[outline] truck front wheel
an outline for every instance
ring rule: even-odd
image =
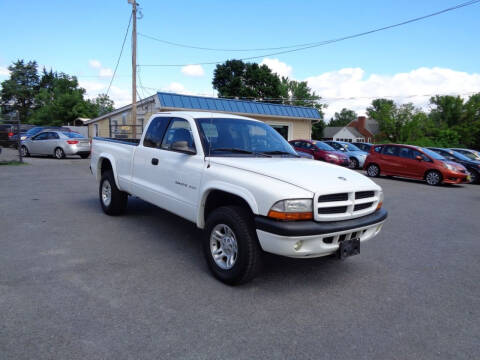
[[[248,282],[254,278],[259,271],[261,264],[261,252],[256,235],[253,221],[247,210],[239,206],[226,206],[215,209],[208,217],[204,231],[203,247],[208,267],[216,278],[225,283],[231,285],[236,285]]]
[[[118,215],[124,212],[126,208],[128,199],[128,194],[119,190],[116,185],[114,177],[112,171],[107,171],[102,174],[99,189],[99,197],[102,208],[105,213],[109,215]]]

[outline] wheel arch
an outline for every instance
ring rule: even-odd
[[[258,208],[255,199],[251,193],[244,189],[236,187],[228,186],[225,184],[213,184],[203,192],[200,203],[197,216],[197,227],[202,229],[204,228],[207,216],[215,209],[221,206],[234,205],[245,207],[252,215],[258,214]]]
[[[117,188],[120,188],[118,183],[116,167],[114,159],[111,155],[107,154],[101,154],[98,159],[97,166],[97,181],[101,181],[100,180],[104,172],[110,170],[113,172],[113,177],[114,177]]]

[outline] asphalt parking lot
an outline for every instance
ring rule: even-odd
[[[431,187],[421,182],[383,178],[376,180],[384,189],[389,218],[380,235],[362,247],[361,254],[341,262],[332,258],[297,260],[268,256],[263,273],[251,283],[240,287],[227,287],[210,276],[202,256],[198,232],[192,224],[137,199],[130,200],[127,214],[121,217],[108,217],[101,212],[97,197],[97,185],[88,169],[88,160],[29,159],[30,166],[0,166],[0,359],[253,359],[478,359],[480,355],[480,185]]]

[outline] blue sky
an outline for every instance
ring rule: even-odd
[[[399,101],[410,99],[421,107],[428,98],[412,98],[408,96],[435,92],[466,94],[480,90],[479,47],[480,28],[478,24],[480,3],[419,22],[367,36],[303,51],[262,58],[254,61],[267,63],[274,71],[298,80],[308,80],[310,85],[330,103],[330,113],[346,105],[360,112],[370,100],[361,98],[381,96],[395,96]],[[463,0],[407,1],[403,0],[341,1],[164,1],[144,0],[139,3],[144,17],[138,20],[138,32],[170,41],[201,46],[227,48],[263,48],[319,41],[360,32],[406,20],[458,4]],[[126,0],[89,2],[81,1],[22,1],[0,1],[0,23],[5,31],[0,48],[0,81],[8,76],[4,68],[17,58],[31,59],[56,70],[76,75],[91,96],[106,90],[111,72],[115,65],[128,21],[131,7]],[[163,67],[140,67],[141,78],[144,89],[140,89],[141,96],[151,94],[155,89],[212,95],[211,80],[214,66],[208,65],[197,68]],[[270,52],[215,52],[173,47],[138,36],[138,64],[187,64],[261,55]],[[130,89],[130,39],[128,39],[111,94],[119,106],[128,101]],[[338,100],[353,96],[356,100]]]

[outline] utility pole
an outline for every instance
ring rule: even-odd
[[[136,85],[136,73],[137,69],[136,62],[137,38],[136,24],[137,16],[137,5],[136,0],[128,0],[128,3],[132,4],[132,18],[133,22],[132,33],[132,100],[131,123],[132,121],[131,128],[131,133],[133,138],[137,137],[136,136],[136,120],[137,116],[136,91],[137,86]]]

